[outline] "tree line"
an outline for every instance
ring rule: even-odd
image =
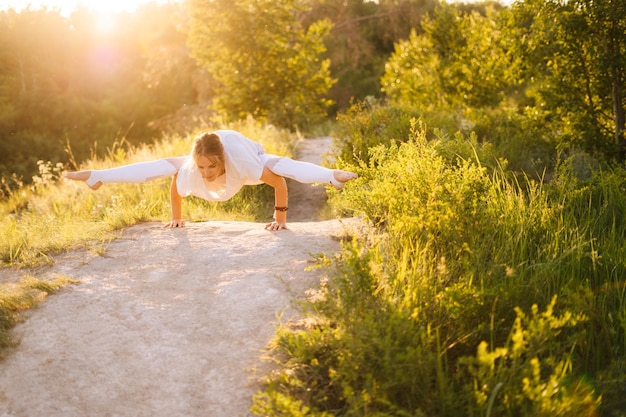
[[[68,18],[62,16],[59,11],[43,9],[17,12],[10,10],[0,13],[0,163],[0,171],[6,177],[14,173],[26,180],[36,171],[36,161],[69,161],[68,148],[78,161],[88,158],[92,152],[102,152],[116,140],[125,137],[131,141],[147,141],[156,134],[150,123],[188,103],[196,102],[198,85],[193,80],[195,65],[186,52],[184,34],[177,30],[171,6],[146,6],[136,14],[118,13],[109,21],[101,21],[97,15],[85,9],[77,10]]]
[[[359,1],[193,1],[143,5],[133,13],[122,12],[111,15],[103,22],[98,14],[83,8],[66,17],[57,10],[49,9],[0,12],[0,169],[5,187],[19,178],[27,182],[37,170],[37,161],[83,161],[95,153],[100,155],[122,138],[129,143],[150,142],[166,131],[189,129],[189,124],[217,112],[225,118],[236,118],[250,114],[282,126],[303,128],[346,106],[350,99],[379,94],[378,78],[395,41],[407,35],[412,25],[436,4],[430,0],[408,0],[374,3]]]
[[[433,0],[261,0],[188,0],[182,3],[146,4],[133,13],[115,13],[108,22],[87,9],[78,9],[67,18],[51,9],[0,12],[0,172],[6,187],[13,176],[27,181],[36,170],[38,160],[78,163],[124,139],[131,143],[150,142],[166,131],[184,132],[195,121],[216,114],[227,120],[251,116],[283,127],[307,129],[325,118],[346,111],[352,103],[378,100],[410,108],[421,117],[433,117],[451,130],[473,130],[483,139],[505,144],[513,155],[519,150],[531,156],[540,147],[549,155],[579,149],[614,161],[624,160],[624,69],[626,65],[626,4],[616,0],[593,2],[585,0],[525,0],[504,8],[500,3],[448,4]]]
[[[413,32],[408,39],[398,43],[382,80],[382,88],[393,101],[437,112],[447,111],[467,121],[483,140],[516,142],[516,147],[534,148],[547,145],[554,152],[569,153],[583,151],[603,160],[623,162],[626,156],[624,99],[626,58],[626,3],[612,0],[593,2],[585,0],[524,0],[502,9],[464,10],[460,7],[442,4],[421,25],[422,32]]]

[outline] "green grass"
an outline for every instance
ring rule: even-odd
[[[623,416],[626,379],[626,262],[625,251],[626,223],[624,219],[626,171],[618,167],[602,169],[582,181],[570,160],[561,163],[548,183],[536,182],[506,170],[505,163],[487,169],[479,156],[492,154],[488,144],[482,145],[461,137],[428,140],[425,126],[413,122],[408,139],[369,148],[367,161],[355,161],[360,177],[333,198],[335,206],[344,212],[362,215],[371,226],[370,233],[344,245],[341,253],[327,261],[328,282],[314,299],[302,305],[308,327],[291,328],[287,323],[277,332],[273,350],[281,369],[268,376],[266,388],[256,396],[254,413],[265,416]]]

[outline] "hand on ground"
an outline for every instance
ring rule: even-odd
[[[166,224],[165,225],[164,227],[169,228],[181,228],[185,227],[185,221],[181,219],[174,219],[176,220],[172,220]]]
[[[267,224],[266,223],[265,229],[268,230],[273,231],[286,230],[288,229],[286,223],[282,223],[276,222],[275,221]]]

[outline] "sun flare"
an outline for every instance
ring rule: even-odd
[[[85,8],[103,14],[125,11],[131,12],[137,9],[140,5],[148,3],[163,3],[167,1],[163,0],[71,0],[0,0],[0,11],[11,8],[19,11],[27,8],[34,9],[46,8],[59,10],[64,15],[69,16],[72,12],[78,8]]]
[[[113,33],[116,29],[118,24],[117,20],[114,15],[110,12],[99,12],[95,22],[94,30],[101,35],[105,35]]]

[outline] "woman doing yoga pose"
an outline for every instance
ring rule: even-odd
[[[287,228],[286,222],[288,205],[287,188],[285,177],[304,183],[324,183],[331,184],[340,190],[346,182],[357,177],[353,172],[329,169],[315,164],[295,160],[265,153],[262,146],[238,132],[230,130],[219,130],[212,133],[204,133],[195,138],[190,155],[132,164],[104,170],[89,170],[66,173],[66,178],[84,182],[94,190],[107,183],[139,183],[166,176],[173,176],[170,189],[171,210],[172,216],[166,227],[185,227],[185,222],[182,218],[182,198],[192,195],[211,201],[225,201],[234,196],[243,186],[267,183],[275,189],[275,202],[274,221],[265,225],[266,229],[275,231]]]

